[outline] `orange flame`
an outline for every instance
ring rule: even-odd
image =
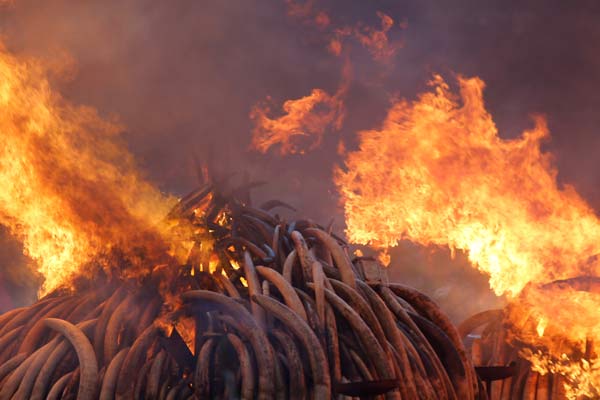
[[[340,130],[345,114],[345,109],[343,99],[347,90],[347,77],[333,96],[321,89],[313,89],[310,95],[297,99],[284,101],[283,105],[284,115],[276,118],[269,117],[271,110],[267,103],[257,104],[250,113],[250,117],[255,124],[251,147],[265,154],[272,146],[280,145],[279,154],[302,154],[319,146],[325,133],[329,130]],[[347,68],[343,75],[348,76]]]
[[[586,337],[599,337],[600,296],[588,293],[582,295],[585,306],[576,306],[575,292],[571,290],[555,295],[533,295],[536,285],[571,277],[600,274],[598,263],[593,257],[600,252],[600,222],[592,210],[570,185],[558,185],[550,155],[540,150],[540,142],[549,136],[545,121],[542,117],[534,117],[534,127],[515,140],[505,140],[500,137],[490,114],[486,111],[482,95],[484,84],[480,79],[459,78],[460,96],[456,96],[440,76],[435,76],[431,83],[433,91],[420,95],[415,102],[399,101],[391,107],[381,129],[360,132],[360,150],[347,153],[346,170],[338,169],[334,178],[344,205],[349,240],[385,249],[405,238],[426,245],[447,246],[451,249],[464,251],[472,263],[490,276],[490,286],[498,294],[519,295],[527,285],[532,285],[527,298],[528,311],[535,313],[537,319],[531,330],[533,334],[520,338],[537,345],[542,338],[557,342],[557,337],[565,337],[581,346]],[[598,391],[600,381],[597,375],[592,381]],[[557,329],[557,316],[566,329]],[[555,359],[562,355],[549,349]]]
[[[0,153],[0,223],[7,225],[15,235],[23,240],[25,252],[37,263],[40,272],[45,279],[42,291],[46,292],[65,284],[77,273],[83,272],[80,267],[98,254],[109,250],[112,245],[123,245],[124,249],[132,249],[143,239],[145,243],[156,234],[154,226],[165,216],[174,201],[162,194],[139,175],[131,155],[123,147],[118,136],[121,127],[115,122],[102,120],[94,109],[87,107],[77,107],[70,104],[51,89],[46,76],[47,71],[40,61],[15,57],[0,48]]]
[[[411,104],[401,100],[391,108],[381,130],[361,132],[360,151],[348,153],[346,161],[347,171],[337,170],[336,183],[342,194],[348,226],[347,233],[353,242],[381,247],[395,246],[403,238],[429,245],[434,244],[466,251],[471,261],[490,275],[490,284],[497,294],[509,293],[515,295],[529,282],[545,282],[589,273],[598,266],[590,266],[585,262],[600,251],[600,223],[590,208],[570,186],[558,187],[555,170],[550,166],[550,156],[540,151],[540,141],[548,135],[545,121],[539,117],[535,119],[535,127],[516,140],[501,140],[491,117],[485,109],[482,98],[483,82],[478,79],[459,79],[462,106],[441,77],[437,76],[432,83],[435,90],[420,96],[419,100]]]

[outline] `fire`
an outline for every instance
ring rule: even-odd
[[[483,102],[484,83],[478,78],[458,78],[459,95],[454,94],[439,75],[431,81],[432,90],[419,96],[415,102],[398,101],[391,108],[381,128],[360,133],[360,149],[346,154],[345,169],[336,170],[335,180],[344,204],[348,237],[353,242],[385,249],[405,239],[426,245],[447,246],[453,251],[464,251],[473,265],[489,275],[491,288],[499,295],[507,294],[517,305],[511,319],[530,318],[526,328],[515,323],[517,339],[548,350],[544,354],[553,359],[560,359],[563,352],[558,344],[566,337],[572,348],[585,347],[586,338],[599,338],[600,294],[542,285],[558,280],[582,276],[599,276],[600,272],[595,256],[600,252],[600,222],[593,211],[571,186],[558,184],[550,155],[540,149],[541,142],[549,136],[544,118],[534,117],[534,126],[518,138],[510,140],[500,138],[496,127]],[[600,387],[597,371],[598,363],[590,356],[580,358],[591,367],[584,370],[580,361],[570,363],[589,383],[597,392]],[[570,390],[577,392],[576,385],[570,384]]]
[[[138,172],[131,155],[126,151],[119,138],[120,127],[118,123],[104,120],[91,108],[73,106],[50,88],[45,67],[40,61],[12,56],[3,47],[0,51],[0,135],[2,142],[0,149],[0,221],[23,241],[26,254],[37,263],[38,270],[45,280],[42,292],[46,292],[63,285],[67,285],[74,275],[84,273],[83,266],[99,254],[106,253],[117,244],[125,251],[132,250],[142,243],[147,244],[157,241],[157,225],[164,217],[174,202],[146,181]],[[146,249],[135,257],[148,257],[150,251]]]
[[[407,29],[407,21],[396,23],[392,17],[380,11],[375,12],[380,22],[379,28],[361,22],[351,25],[339,25],[332,22],[332,18],[324,11],[316,8],[313,0],[298,3],[292,0],[286,0],[288,16],[300,19],[306,24],[316,26],[320,31],[324,31],[328,43],[327,50],[335,56],[339,56],[343,53],[343,49],[350,46],[345,43],[349,39],[353,39],[369,51],[374,60],[383,64],[389,63],[403,45],[402,40],[393,40],[388,36],[395,25],[400,29]]]
[[[265,154],[272,146],[280,145],[279,150],[281,154],[290,154],[303,153],[319,146],[325,133],[329,130],[340,130],[344,117],[344,104],[342,99],[346,91],[346,87],[344,83],[335,94],[331,95],[321,89],[313,89],[310,95],[297,99],[284,101],[283,108],[285,114],[277,118],[270,117],[271,109],[268,104],[264,103],[256,105],[251,112],[250,117],[254,122],[255,126],[253,132],[252,147]],[[306,142],[301,141],[297,139],[306,139]]]
[[[565,395],[570,399],[575,399],[584,397],[591,398],[597,398],[598,393],[597,389],[598,381],[600,381],[600,359],[596,358],[591,362],[585,359],[578,361],[571,360],[564,352],[558,359],[554,359],[539,351],[531,354],[528,358],[532,361],[532,370],[543,374],[548,373],[559,374],[565,377],[568,383],[565,386]]]
[[[388,35],[389,32],[394,25],[394,21],[390,16],[378,11],[377,14],[380,20],[381,28],[377,29],[369,26],[358,27],[354,29],[354,35],[359,42],[366,48],[367,48],[376,61],[387,62],[394,57],[398,49],[402,47],[402,43],[389,40]]]
[[[600,252],[600,223],[590,208],[570,186],[559,188],[549,155],[540,151],[540,141],[549,135],[544,120],[536,117],[534,128],[513,141],[500,139],[491,117],[485,109],[482,98],[483,82],[478,79],[459,79],[462,106],[439,76],[433,80],[434,91],[424,94],[413,104],[401,100],[392,107],[381,129],[361,132],[360,150],[348,153],[346,161],[347,171],[337,170],[336,183],[343,197],[349,237],[353,242],[381,247],[395,246],[399,240],[406,238],[420,243],[446,246],[467,252],[470,260],[482,270],[490,274],[490,284],[497,294],[518,294],[528,282],[546,282],[585,274],[598,268],[588,264],[588,258]]]

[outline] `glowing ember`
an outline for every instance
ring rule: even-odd
[[[598,338],[600,299],[597,294],[581,292],[568,288],[547,288],[538,293],[536,285],[571,277],[600,275],[598,263],[593,257],[600,252],[600,223],[592,210],[570,186],[559,187],[549,154],[540,151],[540,142],[548,136],[545,120],[537,117],[533,128],[514,140],[501,140],[491,116],[485,109],[482,94],[484,83],[479,79],[459,78],[460,96],[454,95],[441,77],[436,76],[431,83],[433,91],[421,95],[415,102],[399,101],[391,108],[380,130],[360,132],[360,150],[347,153],[345,170],[337,169],[335,179],[344,203],[348,235],[351,241],[384,249],[405,238],[425,245],[439,245],[466,252],[471,262],[490,276],[490,284],[495,293],[516,296],[528,285],[532,285],[518,301],[515,313],[533,313],[535,321],[525,330],[516,332],[520,340],[533,345],[540,344],[554,358],[561,358],[557,343],[566,337],[574,347],[584,346],[587,337]],[[576,369],[585,364],[591,367],[577,370],[597,391],[600,385],[597,375],[590,376],[594,363],[590,359],[570,365]]]

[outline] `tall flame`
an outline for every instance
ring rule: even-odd
[[[518,139],[504,140],[500,138],[491,116],[485,109],[482,98],[483,82],[479,79],[459,79],[462,102],[450,92],[447,84],[438,75],[432,83],[434,91],[422,95],[413,104],[401,100],[391,108],[381,130],[361,131],[360,151],[349,153],[346,162],[347,171],[337,170],[336,183],[343,196],[349,237],[353,242],[384,247],[393,246],[403,238],[426,244],[440,245],[466,251],[471,261],[490,275],[490,284],[497,294],[509,293],[515,295],[529,282],[545,282],[577,275],[588,275],[598,267],[587,262],[590,257],[600,252],[600,223],[591,209],[570,186],[559,187],[549,155],[540,151],[540,142],[549,135],[545,122],[541,117],[535,118],[535,126]]]
[[[82,265],[114,245],[121,244],[126,251],[155,236],[154,226],[167,212],[173,202],[140,176],[132,158],[119,138],[120,127],[116,122],[102,120],[94,109],[71,105],[50,88],[45,68],[40,61],[16,57],[0,47],[0,187],[0,223],[8,226],[14,234],[23,240],[25,252],[37,263],[40,272],[45,279],[43,291],[49,291],[68,282],[76,273],[82,273]]]
[[[426,245],[448,246],[451,250],[463,250],[472,263],[489,275],[491,288],[498,294],[507,294],[513,298],[528,288],[520,302],[534,315],[533,335],[518,335],[531,344],[540,344],[541,339],[552,341],[565,336],[580,347],[585,345],[585,337],[600,337],[600,294],[579,292],[568,288],[555,297],[540,285],[557,280],[581,276],[600,276],[600,270],[595,257],[600,251],[600,222],[593,211],[571,186],[558,184],[550,155],[540,150],[541,141],[549,136],[544,118],[534,117],[534,127],[512,141],[500,138],[496,127],[483,102],[484,83],[478,78],[458,78],[460,96],[453,94],[448,85],[439,75],[430,82],[434,90],[420,95],[415,102],[399,101],[392,106],[380,129],[360,132],[360,150],[346,154],[345,169],[336,169],[335,180],[344,204],[348,236],[351,241],[385,249],[407,239]],[[600,379],[596,374],[591,385],[600,389]],[[559,347],[552,355],[561,358]],[[556,322],[569,328],[557,329]],[[544,349],[554,350],[544,341]]]

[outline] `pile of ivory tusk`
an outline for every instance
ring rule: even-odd
[[[430,298],[408,286],[371,281],[365,276],[364,259],[351,260],[344,242],[321,226],[306,220],[287,222],[269,211],[280,202],[268,202],[256,209],[229,197],[218,196],[208,187],[187,195],[173,212],[182,218],[200,218],[192,211],[204,204],[201,220],[214,235],[219,263],[216,272],[197,271],[179,275],[173,284],[182,306],[173,314],[192,321],[193,346],[185,343],[186,329],[180,324],[168,334],[157,321],[164,320],[164,299],[159,295],[158,282],[112,278],[89,283],[86,290],[54,292],[30,306],[0,314],[0,399],[121,399],[288,398],[487,399],[456,328]],[[228,223],[215,223],[225,211]]]

